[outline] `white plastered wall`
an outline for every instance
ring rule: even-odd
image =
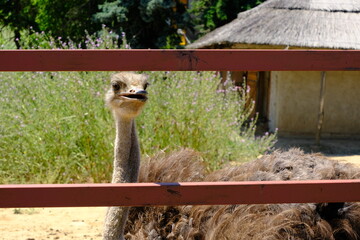
[[[320,94],[320,86],[321,72],[304,72],[300,71],[286,72],[271,72],[270,96],[269,107],[269,125],[271,132],[278,128],[279,136],[314,136],[316,132],[318,118]],[[360,137],[360,71],[342,71],[338,72],[326,72],[326,83],[324,113],[325,113],[322,133],[322,137],[331,136],[339,137],[346,136]]]

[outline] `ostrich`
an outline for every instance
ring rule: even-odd
[[[111,87],[106,95],[106,104],[112,111],[116,125],[116,134],[114,152],[114,163],[113,168],[112,183],[136,182],[138,178],[140,159],[140,154],[139,145],[135,123],[135,118],[139,115],[147,100],[147,94],[146,89],[148,84],[146,75],[129,72],[121,72],[112,76],[111,81]],[[105,222],[103,240],[124,240],[123,233],[129,210],[129,207],[110,207],[107,212]]]
[[[178,206],[156,207],[140,207],[131,209],[125,231],[127,239],[141,240],[162,239],[222,240],[229,239],[240,240],[244,239],[259,240],[311,240],[360,240],[360,203],[327,203],[319,204],[309,203],[307,204],[261,204],[210,206]],[[291,149],[287,151],[277,151],[254,160],[237,166],[228,166],[222,169],[208,173],[201,162],[201,156],[192,150],[186,149],[171,153],[158,155],[144,161],[140,169],[139,182],[214,181],[252,181],[324,179],[353,179],[360,178],[360,169],[352,165],[330,160],[319,154],[306,154],[298,149]]]
[[[221,240],[226,239],[250,239],[254,240],[261,239],[276,240],[295,239],[360,240],[360,203],[344,203],[310,204],[270,204],[247,205],[205,206],[176,206],[131,208],[130,212],[128,207],[109,207],[106,217],[104,235],[104,240],[143,239],[192,239],[196,240],[211,239]],[[360,170],[353,166],[336,162],[314,154],[305,154],[297,149],[292,149],[286,152],[275,152],[239,166],[230,166],[208,174],[201,162],[201,156],[193,150],[185,149],[169,154],[162,153],[144,162],[139,170],[140,155],[134,119],[139,115],[147,99],[146,92],[147,80],[145,75],[125,72],[113,75],[111,82],[111,88],[106,95],[106,102],[113,112],[116,122],[115,158],[112,182],[135,182],[139,178],[143,182],[212,181],[253,181],[278,180],[333,179],[352,179],[360,177]]]

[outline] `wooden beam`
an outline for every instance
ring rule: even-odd
[[[181,50],[143,50],[136,49],[132,50],[0,50],[0,71],[205,71],[209,70],[224,71],[268,71],[272,70],[285,71],[329,71],[352,70],[360,70],[360,51],[356,50],[251,50],[217,49]]]
[[[73,207],[96,206],[136,206],[185,205],[260,204],[283,203],[305,203],[328,202],[353,202],[360,201],[360,180],[316,180],[312,181],[283,181],[241,182],[202,182],[180,183],[135,183],[113,184],[57,184],[51,185],[47,184],[27,185],[0,185],[0,208],[41,207]]]
[[[321,72],[320,92],[320,97],[319,108],[318,119],[316,135],[315,139],[316,141],[316,145],[320,146],[320,141],[322,128],[323,124],[324,116],[324,104],[325,98],[326,80],[326,72],[324,71]]]

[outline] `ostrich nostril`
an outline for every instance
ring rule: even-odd
[[[131,93],[135,93],[135,90],[131,89],[130,92]]]

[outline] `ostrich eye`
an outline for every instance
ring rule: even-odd
[[[120,84],[116,83],[112,83],[112,87],[114,91],[116,91],[120,90]]]

